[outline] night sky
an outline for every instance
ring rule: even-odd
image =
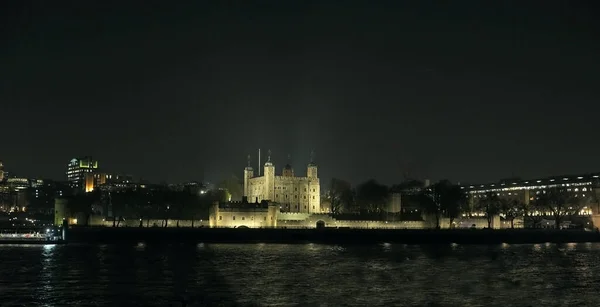
[[[278,173],[290,154],[296,174],[304,174],[313,148],[322,180],[338,177],[357,183],[372,178],[387,184],[403,181],[405,172],[414,177],[469,182],[485,182],[513,176],[531,177],[600,171],[598,120],[600,109],[600,10],[597,1],[364,1],[302,1],[302,5],[289,1],[216,1],[210,6],[207,1],[0,1],[0,157],[7,170],[22,176],[62,179],[70,158],[92,154],[107,171],[129,174],[152,181],[218,180],[233,174],[241,177],[249,153],[256,168],[258,148],[272,151]]]

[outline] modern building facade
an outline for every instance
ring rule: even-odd
[[[75,158],[71,160],[68,164],[66,175],[67,175],[67,179],[71,187],[76,190],[88,192],[92,191],[94,188],[94,181],[95,183],[94,173],[96,173],[98,169],[98,161],[92,159],[92,157],[87,156],[82,158]]]
[[[305,177],[296,177],[294,171],[289,163],[284,167],[281,175],[276,175],[275,165],[271,161],[270,151],[264,166],[264,172],[262,176],[255,176],[253,168],[250,165],[250,158],[248,164],[244,171],[244,196],[249,202],[259,203],[263,201],[270,201],[280,204],[281,211],[285,212],[308,213],[321,213],[320,192],[320,184],[317,171],[317,166],[312,160],[307,166],[307,172]]]
[[[490,192],[502,198],[508,198],[517,200],[527,204],[536,199],[541,194],[545,194],[548,189],[558,188],[563,189],[574,197],[589,200],[588,205],[582,208],[581,215],[589,215],[600,212],[600,208],[598,208],[598,196],[597,194],[600,190],[600,173],[592,173],[588,174],[559,176],[525,180],[519,179],[509,179],[501,180],[496,183],[466,185],[462,186],[468,195],[471,205],[477,203],[478,199],[485,198]]]

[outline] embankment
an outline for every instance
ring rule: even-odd
[[[246,229],[220,228],[116,228],[106,227],[96,228],[70,227],[67,237],[67,243],[131,243],[136,242],[159,243],[296,243],[355,244],[399,243],[408,244],[497,244],[504,243],[515,244],[538,243],[567,243],[600,242],[600,235],[595,232],[576,230],[531,230],[525,229],[503,230],[394,230],[372,229]]]

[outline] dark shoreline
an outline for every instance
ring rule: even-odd
[[[73,227],[69,229],[67,236],[67,243],[101,243],[105,244],[118,243],[236,243],[274,243],[297,244],[315,243],[324,244],[372,244],[389,243],[412,244],[498,244],[573,243],[600,242],[600,234],[595,232],[579,230],[542,230],[518,229],[496,230],[395,230],[373,229],[241,229],[219,228],[94,228]]]
[[[67,242],[61,241],[56,241],[36,240],[0,240],[0,245],[45,245],[52,244],[50,245],[59,244],[64,244]]]

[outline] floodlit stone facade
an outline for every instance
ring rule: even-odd
[[[255,176],[253,167],[247,166],[244,171],[244,195],[250,203],[266,201],[275,202],[280,206],[280,210],[284,212],[307,213],[322,213],[320,198],[320,183],[317,172],[318,170],[317,166],[314,162],[310,162],[307,166],[307,170],[306,177],[296,177],[291,165],[287,164],[283,169],[281,175],[276,175],[275,165],[272,163],[269,154],[267,162],[264,165],[264,173],[260,176]]]
[[[209,227],[244,228],[317,228],[323,227],[332,228],[356,228],[379,229],[426,229],[435,227],[435,219],[430,217],[420,221],[393,221],[371,220],[339,220],[328,214],[310,213],[280,212],[280,204],[264,201],[260,203],[237,202],[223,203],[216,203],[212,205],[209,214]],[[485,228],[489,226],[486,217],[465,217],[453,220],[453,228]],[[501,223],[498,215],[492,219],[491,227],[495,229],[504,228],[510,228],[509,224]],[[450,228],[450,220],[443,217],[440,221],[441,228]],[[516,227],[521,228],[523,223],[517,223]]]

